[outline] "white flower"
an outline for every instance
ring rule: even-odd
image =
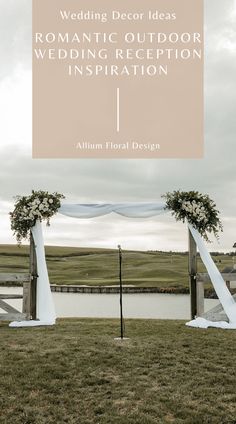
[[[41,214],[39,210],[35,211],[35,216],[41,217]]]

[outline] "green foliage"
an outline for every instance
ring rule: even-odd
[[[30,230],[35,224],[37,220],[46,220],[48,226],[50,223],[50,218],[57,212],[61,205],[60,200],[64,198],[64,195],[56,192],[54,193],[50,193],[47,191],[32,191],[32,194],[29,196],[17,196],[13,212],[10,213],[11,227],[17,240],[18,244],[21,244],[22,240],[29,238]]]
[[[169,209],[177,221],[188,222],[196,229],[197,229],[204,239],[209,242],[208,233],[213,233],[217,239],[219,232],[223,230],[222,224],[219,218],[219,212],[216,208],[216,205],[212,199],[208,195],[204,195],[196,191],[190,191],[186,192],[177,190],[179,191],[169,192],[162,196],[166,201],[166,208]]]

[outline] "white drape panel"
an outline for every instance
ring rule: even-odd
[[[149,218],[167,212],[164,201],[154,203],[127,203],[105,204],[62,204],[59,213],[72,217],[79,218],[90,218],[97,217],[111,213],[115,213],[126,217],[135,218]],[[41,224],[38,220],[36,224],[32,229],[32,232],[36,246],[36,251],[38,270],[39,275],[37,285],[37,317],[40,321],[32,321],[14,322],[9,325],[14,326],[50,325],[55,323],[56,316],[48,276],[45,258],[44,247]],[[227,287],[222,277],[208,251],[199,232],[190,225],[189,228],[197,245],[202,260],[205,265],[219,299],[230,322],[230,328],[236,327],[236,304]],[[211,323],[205,320],[200,322],[199,319],[188,322],[187,325],[197,326],[206,328]],[[226,328],[225,323],[215,323],[214,325],[222,328]]]
[[[217,321],[210,321],[200,317],[197,317],[197,318],[191,321],[186,323],[186,325],[190,327],[201,328],[207,328],[211,327],[225,329],[236,329],[236,322]]]
[[[219,271],[211,257],[207,249],[201,236],[197,230],[192,227],[192,225],[188,224],[190,230],[196,243],[202,260],[207,270],[215,290],[218,297],[221,303],[223,308],[231,323],[236,323],[236,304],[223,279]]]
[[[47,268],[45,256],[44,242],[43,237],[41,221],[37,221],[35,226],[32,229],[32,234],[34,239],[36,252],[37,264],[38,269],[37,290],[37,318],[42,321],[52,322],[55,323],[56,315],[51,291],[49,281]]]
[[[146,218],[155,216],[164,212],[165,204],[164,202],[159,202],[157,203],[126,203],[104,204],[62,204],[62,205],[58,212],[64,215],[77,218],[90,218],[97,217],[111,213],[115,213],[126,217],[133,218]]]
[[[43,239],[42,226],[40,221],[37,221],[35,226],[32,229],[32,234],[34,239],[35,245],[38,272],[37,285],[37,295],[36,316],[37,320],[23,321],[15,321],[10,324],[11,327],[36,326],[45,325],[51,325],[55,324],[56,316],[54,304],[50,287],[46,262],[45,257],[44,243]]]

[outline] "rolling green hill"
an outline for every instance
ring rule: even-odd
[[[113,285],[118,284],[118,250],[95,248],[58,247],[46,246],[46,256],[49,273],[50,282],[54,284],[72,284],[95,285]],[[123,251],[123,276],[124,284],[129,284],[143,287],[176,288],[180,289],[188,287],[188,257],[187,253],[166,252],[154,251],[149,252],[139,251]],[[27,272],[29,267],[29,246],[24,246],[18,247],[15,245],[0,245],[0,272]],[[213,257],[221,271],[226,266],[232,265],[232,257],[224,254]],[[206,270],[198,257],[198,271],[203,272]]]

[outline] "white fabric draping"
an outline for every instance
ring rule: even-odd
[[[131,218],[149,218],[167,212],[164,202],[156,202],[154,203],[127,203],[105,204],[63,204],[58,212],[64,215],[77,218],[90,218],[102,216],[113,212],[120,215]],[[32,229],[32,232],[36,246],[36,252],[38,269],[37,298],[37,315],[38,321],[30,321],[14,322],[9,325],[14,326],[51,325],[55,323],[56,316],[49,282],[45,258],[44,247],[41,224],[38,220],[36,224]],[[228,318],[232,329],[236,323],[236,304],[215,264],[206,248],[202,238],[198,231],[189,224],[189,228],[197,245],[202,260],[205,265],[214,287],[220,301]],[[188,326],[198,326],[202,323],[202,327],[206,328],[206,320],[200,321],[193,320],[187,323]],[[222,328],[226,328],[224,323],[215,323],[214,325]],[[208,320],[208,326],[212,326]]]
[[[38,272],[37,285],[37,295],[36,314],[37,320],[23,321],[15,321],[9,324],[12,327],[23,327],[30,326],[51,325],[55,324],[56,316],[54,304],[50,287],[46,262],[45,257],[44,243],[43,239],[42,226],[40,221],[37,221],[35,226],[32,229],[32,234],[34,239],[35,245]]]
[[[186,326],[198,328],[206,328],[204,329],[211,327],[215,328],[228,329],[236,329],[236,322],[216,321],[210,321],[205,319],[201,317],[197,317],[197,318],[191,321],[186,323]]]
[[[190,230],[196,243],[202,260],[207,270],[215,290],[225,312],[229,319],[230,323],[236,323],[236,304],[223,279],[219,271],[211,257],[207,249],[201,236],[197,230],[192,227],[192,225],[188,224]],[[187,324],[190,325],[191,321]]]
[[[97,217],[111,213],[115,213],[126,217],[133,218],[146,218],[155,216],[164,212],[165,208],[165,202],[158,202],[156,203],[126,203],[104,204],[62,204],[58,212],[64,215],[77,218],[90,218]]]

